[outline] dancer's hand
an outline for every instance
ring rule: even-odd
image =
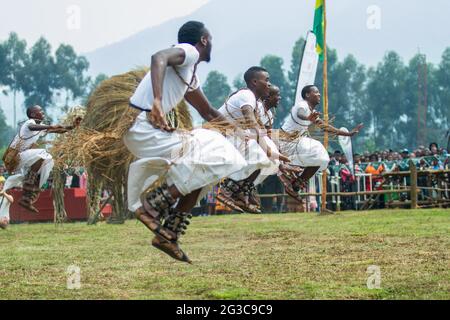
[[[278,157],[280,161],[286,163],[290,163],[291,161],[288,157],[280,153],[279,155],[278,153]]]
[[[321,115],[320,112],[316,111],[314,111],[308,116],[308,120],[312,122],[315,122],[320,116]]]
[[[161,101],[157,99],[155,99],[153,103],[152,111],[148,114],[148,118],[150,123],[156,128],[160,129],[164,131],[171,132],[175,131],[175,128],[170,127],[168,123],[167,122],[165,115],[162,109]]]
[[[363,128],[363,124],[362,123],[358,125],[354,128],[354,129],[350,131],[350,136],[353,136],[359,133],[359,131]]]
[[[278,160],[282,162],[288,163],[292,161],[289,158],[282,154],[276,151],[273,151],[269,148],[267,151],[267,156],[272,160]]]
[[[60,125],[54,125],[47,131],[50,133],[66,133],[68,131],[64,126]]]

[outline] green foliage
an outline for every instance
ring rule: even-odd
[[[12,139],[14,134],[14,130],[9,126],[8,126],[6,122],[6,118],[2,108],[0,106],[0,150],[8,145],[11,140]]]
[[[106,75],[102,73],[98,75],[97,76],[93,81],[91,79],[89,80],[87,93],[84,95],[83,100],[83,105],[87,105],[87,102],[90,96],[100,84],[102,82],[108,79],[109,77]]]
[[[412,148],[430,141],[436,141],[440,145],[446,145],[444,135],[449,128],[450,118],[450,47],[443,52],[441,61],[437,66],[426,62],[423,55],[416,55],[406,65],[397,53],[393,51],[387,53],[377,66],[367,70],[351,54],[339,60],[336,50],[328,47],[329,113],[334,126],[351,128],[362,121],[366,127],[354,140],[354,150],[361,152],[367,139],[373,139],[376,148]],[[60,45],[53,56],[51,47],[47,40],[41,38],[28,50],[26,42],[15,33],[11,33],[6,41],[0,43],[0,86],[4,94],[12,95],[15,110],[15,96],[22,91],[26,99],[25,106],[39,104],[45,108],[54,104],[57,96],[64,97],[64,108],[72,101],[79,99],[84,102],[101,81],[108,77],[100,74],[94,80],[85,75],[90,65],[86,58],[77,55],[70,45]],[[282,100],[276,114],[275,127],[279,127],[293,104],[298,75],[305,39],[300,37],[294,45],[289,69],[287,73],[283,70],[283,59],[270,54],[262,58],[261,65],[267,69],[271,76],[271,82],[281,88]],[[215,107],[221,106],[231,90],[225,76],[217,71],[211,71],[202,89]],[[425,90],[422,84],[424,76],[419,77],[419,70],[427,64],[427,107],[426,122],[423,114],[418,114],[418,108],[424,98],[418,93]],[[246,86],[241,73],[233,81],[233,89],[239,89]],[[316,84],[322,91],[323,64],[319,62]],[[10,129],[2,127],[0,135]],[[427,127],[427,136],[420,130]]]
[[[84,96],[89,87],[90,78],[83,75],[89,69],[89,64],[86,58],[81,56],[77,56],[74,50],[71,46],[62,44],[57,50],[55,54],[55,88],[66,91],[66,100],[65,107],[68,107],[68,102]]]
[[[380,63],[375,67],[367,69],[350,54],[339,61],[336,49],[328,48],[329,115],[336,127],[346,127],[350,129],[360,123],[365,123],[365,128],[353,139],[355,152],[385,148],[400,149],[405,148],[414,148],[421,144],[427,145],[430,141],[435,141],[440,145],[446,145],[445,134],[449,129],[450,117],[450,47],[443,52],[441,63],[437,66],[426,62],[425,56],[418,54],[405,64],[397,53],[393,51],[387,52]],[[283,99],[276,115],[275,127],[280,125],[294,102],[300,64],[305,42],[305,38],[299,38],[293,48],[290,68],[286,75],[283,71],[283,59],[272,55],[265,56],[260,63],[269,71],[272,83],[280,86]],[[316,84],[323,94],[323,63],[319,62],[316,80]],[[418,113],[419,105],[424,105],[424,84],[426,78],[427,106],[426,121],[423,113]],[[241,75],[234,80],[234,87],[238,88],[244,86]],[[422,128],[428,128],[425,136]]]
[[[25,66],[26,73],[25,77],[26,81],[21,85],[25,96],[25,106],[40,105],[45,109],[51,105],[54,91],[57,87],[56,64],[51,52],[51,46],[47,40],[42,37],[33,45],[30,51],[29,58]]]
[[[238,74],[233,81],[233,86],[234,90],[238,90],[246,87],[246,84],[244,80],[243,74]]]
[[[16,113],[17,113],[16,98],[18,92],[22,91],[23,85],[26,84],[26,67],[25,69],[28,59],[26,48],[27,44],[25,40],[21,40],[16,33],[12,32],[4,43],[0,43],[0,85],[7,87],[1,92],[6,95],[11,91],[13,96],[14,124],[17,124]]]
[[[10,90],[15,92],[20,91],[25,80],[25,67],[27,63],[28,56],[26,50],[27,44],[25,40],[21,40],[16,33],[11,33],[6,41],[0,45],[0,84],[4,85],[10,88]]]
[[[56,98],[63,96],[65,109],[71,101],[78,100],[86,96],[93,84],[90,78],[86,74],[90,65],[85,57],[77,55],[74,49],[69,45],[61,44],[53,55],[50,43],[42,36],[31,48],[27,49],[27,43],[19,38],[16,33],[11,33],[8,39],[0,44],[0,86],[4,86],[3,93],[7,95],[11,92],[13,96],[14,110],[16,110],[16,96],[20,91],[25,97],[25,107],[32,105],[39,104],[45,109],[56,103]]]
[[[342,62],[335,61],[332,66],[333,71],[330,75],[329,100],[329,112],[330,118],[334,119],[333,122],[337,127],[345,126],[350,130],[360,123],[367,123],[371,120],[367,109],[364,85],[366,78],[365,67],[359,64],[352,55],[348,55]],[[354,143],[357,145],[364,140],[364,132],[354,138]]]
[[[372,139],[366,139],[363,145],[363,150],[371,153],[377,151],[377,147],[375,141]]]
[[[260,64],[264,68],[269,72],[270,76],[270,82],[280,88],[281,96],[281,101],[276,112],[276,117],[274,123],[275,126],[279,127],[289,111],[292,103],[290,97],[289,92],[291,91],[291,87],[288,82],[284,73],[283,68],[283,59],[277,56],[273,55],[267,55],[263,57]]]
[[[7,67],[8,66],[7,59],[7,50],[6,46],[2,43],[0,43],[0,84],[4,84],[3,85],[6,83]]]
[[[226,76],[217,71],[211,71],[208,75],[204,85],[203,90],[206,96],[212,105],[216,108],[218,108],[223,105],[225,101],[231,92],[231,88],[228,84]]]
[[[447,124],[447,131],[448,129],[448,125],[450,122],[450,46],[443,52],[440,64],[435,71],[435,78],[436,84],[435,93],[435,117],[442,119],[442,122]]]
[[[302,36],[299,40],[297,40],[294,46],[292,53],[291,64],[290,69],[288,73],[288,80],[291,87],[290,96],[290,101],[294,101],[295,97],[297,82],[299,74],[300,69],[300,65],[305,44],[305,40]]]
[[[395,52],[391,51],[386,54],[381,62],[373,69],[369,70],[369,81],[367,85],[368,101],[367,101],[375,126],[374,136],[376,145],[380,148],[387,148],[397,145],[396,141],[399,137],[397,130],[397,126],[401,120],[402,111],[405,109],[405,82],[406,70],[403,62],[399,55]]]

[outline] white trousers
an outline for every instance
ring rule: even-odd
[[[45,149],[32,149],[23,151],[19,154],[20,158],[19,164],[16,170],[17,174],[9,177],[8,178],[5,183],[4,189],[7,190],[14,188],[18,188],[22,187],[26,175],[27,175],[33,164],[42,159],[44,161],[39,171],[40,177],[39,187],[41,188],[47,181],[52,171],[54,164],[52,157]]]

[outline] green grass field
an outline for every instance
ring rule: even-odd
[[[449,262],[450,234],[450,210],[392,211],[348,212],[331,216],[318,216],[314,214],[260,215],[242,215],[195,218],[181,245],[195,263],[191,265],[176,262],[150,246],[151,234],[140,224],[131,220],[124,225],[101,224],[91,227],[81,223],[56,226],[52,224],[14,225],[5,231],[0,230],[0,299],[7,299],[401,299],[450,299],[450,267]],[[81,290],[68,290],[66,270],[71,264],[81,267]],[[372,264],[381,268],[381,289],[367,289],[368,269]]]

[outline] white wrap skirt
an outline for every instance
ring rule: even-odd
[[[153,127],[148,121],[145,113],[141,113],[137,118],[134,124],[124,137],[124,142],[129,151],[139,159],[130,165],[128,177],[128,206],[131,211],[135,211],[141,206],[140,195],[158,179],[165,178],[169,185],[175,185],[182,195],[187,195],[194,191],[207,188],[218,183],[224,178],[244,168],[247,164],[241,155],[227,139],[217,132],[211,130],[199,129],[188,131],[169,133]]]

